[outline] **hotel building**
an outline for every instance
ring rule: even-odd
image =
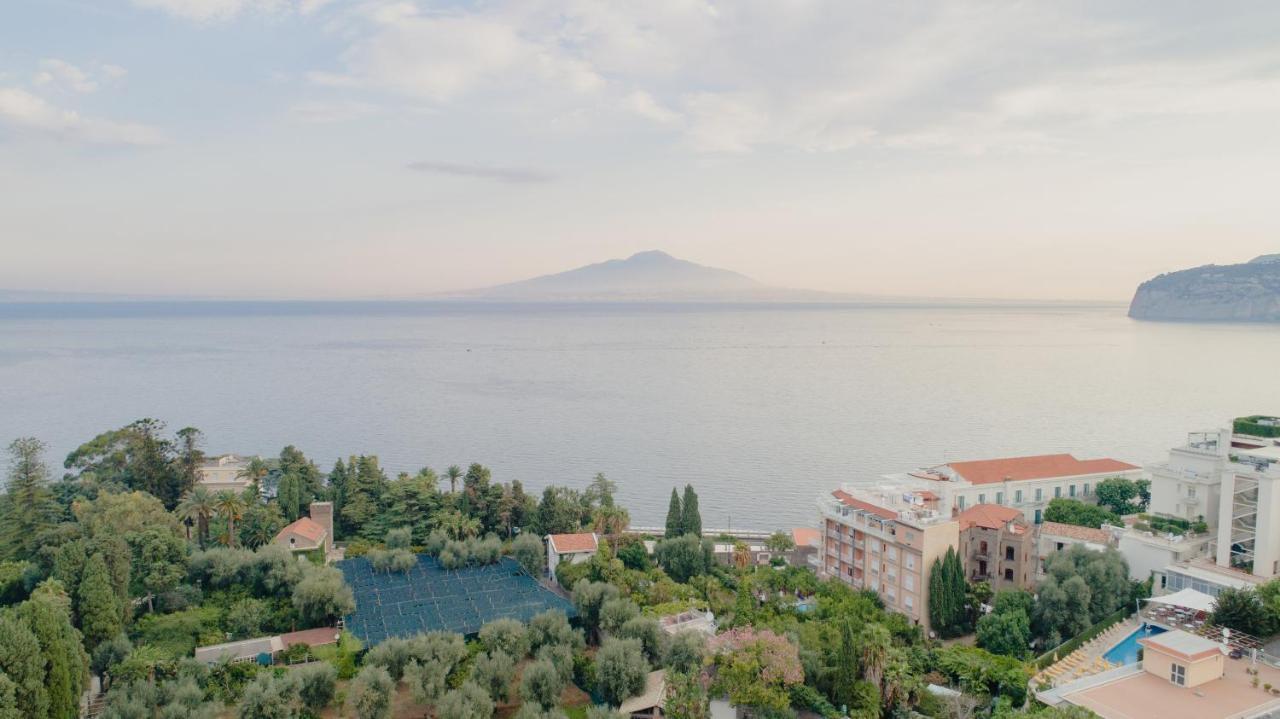
[[[900,612],[929,631],[929,622],[927,582],[932,564],[950,548],[958,548],[960,525],[949,513],[939,509],[939,497],[931,492],[898,485],[886,484],[875,486],[845,486],[820,500],[822,523],[822,571],[826,576],[839,578],[855,588],[875,591],[889,610]]]

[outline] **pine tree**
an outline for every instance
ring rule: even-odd
[[[113,638],[121,632],[122,627],[120,603],[112,585],[111,577],[102,554],[93,554],[86,565],[79,589],[79,613],[86,647],[91,651],[101,642]]]
[[[279,481],[277,491],[277,501],[286,520],[292,522],[300,517],[301,493],[298,478],[291,474],[285,474]]]
[[[684,491],[682,516],[681,525],[683,534],[692,534],[701,538],[702,532],[702,523],[698,503],[698,498],[692,486],[687,484]]]
[[[57,507],[48,485],[48,470],[41,457],[46,445],[34,438],[20,438],[9,445],[10,463],[6,499],[0,519],[0,551],[6,559],[26,560],[33,557],[38,548],[42,533],[53,525],[56,519]]]
[[[671,494],[670,502],[668,512],[666,516],[665,533],[665,538],[670,539],[680,536],[683,532],[683,518],[680,498],[677,490],[673,488]]]

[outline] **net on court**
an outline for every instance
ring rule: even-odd
[[[548,609],[560,610],[572,617],[577,613],[570,602],[544,587],[524,572],[514,560],[504,557],[497,564],[451,570],[440,567],[434,557],[419,554],[417,564],[407,572],[376,572],[365,556],[336,563],[354,594],[357,609],[345,617],[345,627],[370,647],[389,637],[402,637],[435,630],[442,630],[465,634],[475,633],[485,624],[498,618],[510,618],[525,621]]]

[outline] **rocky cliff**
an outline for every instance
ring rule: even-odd
[[[1129,317],[1145,320],[1195,321],[1280,322],[1280,253],[1258,257],[1248,263],[1222,266],[1210,265],[1160,275],[1139,286],[1130,305]]]

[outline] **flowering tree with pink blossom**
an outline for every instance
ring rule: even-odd
[[[714,642],[716,677],[714,689],[727,695],[732,703],[741,706],[785,710],[790,704],[789,687],[803,681],[803,670],[796,645],[786,638],[766,629],[760,631],[750,627],[739,627],[715,638]]]

